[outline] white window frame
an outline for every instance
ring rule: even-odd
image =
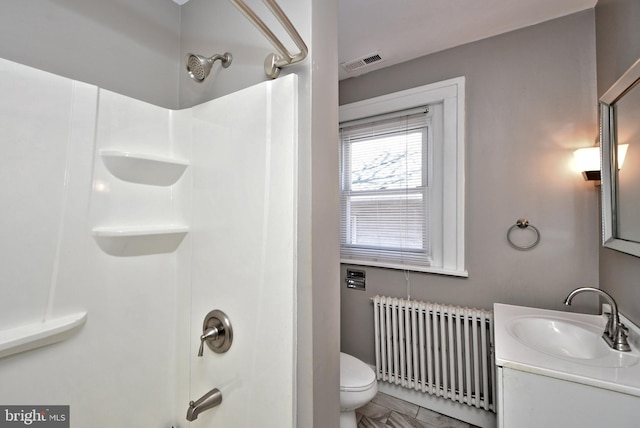
[[[410,266],[384,262],[352,259],[341,259],[341,263],[381,267],[466,277],[468,273],[465,266],[465,142],[465,79],[464,76],[340,106],[339,111],[339,122],[347,122],[428,105],[441,104],[443,117],[442,138],[434,138],[433,157],[433,170],[430,174],[431,186],[429,192],[429,229],[431,236],[430,242],[432,262],[430,266]]]

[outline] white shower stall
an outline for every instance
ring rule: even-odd
[[[93,86],[0,59],[0,187],[3,199],[0,283],[0,405],[70,405],[71,427],[158,427],[215,426],[287,428],[296,425],[296,319],[298,248],[298,83],[295,74],[259,84],[188,109],[169,110]],[[205,346],[203,357],[197,357],[205,314],[214,309],[225,311],[233,326],[233,343],[227,353],[215,354]],[[215,387],[223,393],[222,405],[200,414],[194,423],[185,421],[188,404]]]

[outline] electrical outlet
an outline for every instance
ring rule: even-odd
[[[362,270],[347,269],[347,274],[345,280],[348,288],[362,290],[366,290],[366,271]]]

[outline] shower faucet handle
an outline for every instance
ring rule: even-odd
[[[203,333],[200,337],[200,345],[197,356],[202,358],[204,350],[204,344],[206,343],[211,350],[217,353],[224,353],[230,348],[233,338],[233,333],[230,321],[226,315],[221,310],[213,310],[206,315],[203,325]]]
[[[207,329],[200,337],[200,345],[197,357],[202,357],[203,355],[204,345],[205,341],[212,340],[216,341],[215,340],[217,339],[220,332],[219,332],[218,328],[214,327]]]

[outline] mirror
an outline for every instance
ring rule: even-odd
[[[600,135],[602,159],[602,176],[601,174],[603,246],[640,257],[640,83],[640,59],[600,98]],[[619,147],[628,144],[625,157]],[[624,160],[624,168],[620,168]]]

